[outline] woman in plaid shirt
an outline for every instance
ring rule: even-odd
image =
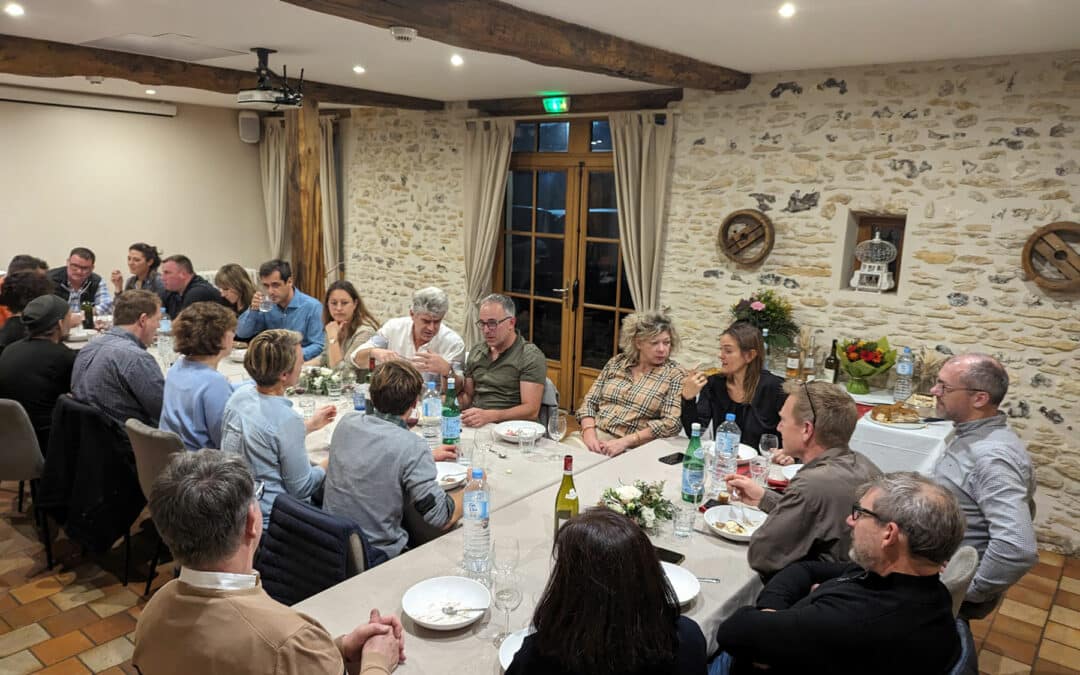
[[[620,335],[620,353],[609,360],[586,396],[578,414],[581,430],[581,441],[590,451],[613,456],[654,439],[678,435],[680,427],[680,394],[684,370],[669,357],[677,349],[679,340],[670,316],[658,311],[643,311],[625,316]]]

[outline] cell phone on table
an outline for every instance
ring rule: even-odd
[[[660,462],[670,465],[681,464],[685,456],[684,452],[676,452],[659,458]]]
[[[699,511],[704,512],[711,508],[718,506],[723,505],[727,502],[721,502],[714,498],[710,498],[710,499],[700,506]]]
[[[653,546],[660,560],[666,562],[677,565],[685,560],[685,555],[672,550],[657,546]]]

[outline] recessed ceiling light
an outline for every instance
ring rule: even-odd
[[[156,95],[156,93],[157,93],[155,89],[146,89],[145,92],[148,95]]]
[[[6,4],[4,8],[4,12],[10,16],[15,17],[20,17],[25,14],[25,10],[21,5],[14,2],[11,2]]]
[[[452,65],[457,67],[464,65],[464,60],[459,54],[455,54],[451,56],[450,61]]]
[[[785,3],[780,7],[778,11],[779,15],[785,18],[790,18],[796,13],[796,9],[795,5],[789,2],[790,3]]]
[[[362,66],[358,64],[359,65],[355,65],[352,69],[354,73],[359,74],[364,74],[367,70]]]

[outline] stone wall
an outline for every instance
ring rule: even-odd
[[[719,331],[729,323],[728,306],[759,288],[771,286],[793,302],[797,321],[818,331],[819,341],[844,336],[889,337],[893,343],[955,351],[982,350],[1002,356],[1014,384],[1006,403],[1014,427],[1025,440],[1038,467],[1040,542],[1075,554],[1080,547],[1080,421],[1080,319],[1076,295],[1051,295],[1023,277],[1019,253],[1029,233],[1056,220],[1080,218],[1080,53],[1071,53],[756,75],[747,90],[726,94],[687,91],[677,123],[661,301],[671,308],[684,338],[683,362],[713,357]],[[444,113],[370,112],[353,117],[346,194],[346,255],[349,273],[381,318],[403,313],[411,289],[434,282],[452,294],[451,324],[459,328],[463,300],[461,106]],[[853,211],[907,215],[901,286],[896,294],[860,294],[847,289]],[[777,242],[769,257],[755,269],[741,269],[716,250],[718,226],[731,210],[764,209],[776,226]]]
[[[817,330],[819,344],[835,337],[888,337],[893,344],[998,354],[1007,365],[1013,386],[1005,403],[1015,429],[1025,439],[1038,469],[1039,540],[1075,553],[1080,549],[1080,320],[1077,297],[1049,294],[1024,277],[1019,258],[1025,240],[1038,226],[1080,218],[1080,54],[1072,53],[760,75],[743,92],[721,95],[690,91],[680,106],[669,208],[669,226],[662,295],[696,354],[683,355],[687,361],[714,353],[717,333],[730,321],[728,306],[760,287],[773,287],[794,303],[797,322]],[[896,294],[878,295],[847,290],[851,259],[845,255],[855,211],[907,215],[900,287]],[[742,270],[717,251],[718,225],[729,212],[746,208],[763,209],[776,225],[776,246],[762,265]]]
[[[447,322],[460,332],[464,308],[464,256],[461,235],[463,212],[463,156],[465,108],[452,105],[449,111],[432,113],[378,109],[356,110],[343,129],[344,252],[347,278],[354,282],[371,311],[382,320],[407,314],[413,290],[436,285],[452,296]]]

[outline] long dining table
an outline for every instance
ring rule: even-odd
[[[411,585],[432,577],[462,575],[463,532],[461,528],[339,584],[294,606],[320,622],[334,635],[344,634],[367,620],[371,608],[401,616],[406,634],[407,673],[499,673],[501,669],[495,645],[484,636],[491,631],[488,622],[502,623],[503,613],[493,608],[474,625],[454,631],[435,631],[419,626],[402,612],[401,597]],[[717,626],[738,607],[752,602],[761,588],[760,580],[747,564],[746,545],[729,542],[708,532],[701,515],[697,516],[691,538],[674,538],[670,523],[661,523],[652,538],[654,544],[686,555],[683,567],[698,576],[719,578],[721,583],[701,583],[701,593],[683,609],[684,614],[698,622],[708,639],[710,653],[715,647]],[[521,605],[511,613],[511,631],[526,627],[551,570],[556,482],[514,501],[497,500],[490,518],[491,537],[517,537],[520,549]],[[682,438],[654,441],[614,458],[603,458],[584,467],[575,466],[575,482],[582,510],[597,503],[604,489],[639,479],[665,481],[664,495],[673,501],[679,500],[681,467],[657,462],[660,457],[685,448]],[[561,473],[561,468],[554,463],[544,463],[546,473]],[[499,471],[489,466],[494,481]]]

